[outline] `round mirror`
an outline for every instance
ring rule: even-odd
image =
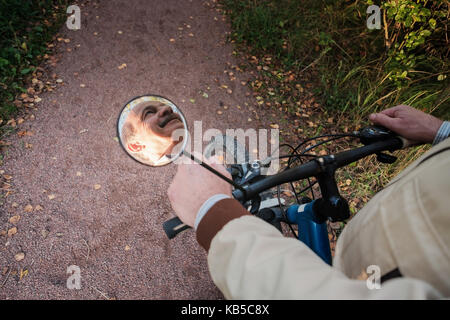
[[[174,103],[164,97],[152,95],[145,95],[133,99],[125,105],[120,114],[117,125],[118,137],[121,145],[126,152],[134,159],[141,163],[152,166],[161,166],[170,163],[179,157],[183,151],[186,145],[188,132],[185,118],[180,110],[176,107]]]

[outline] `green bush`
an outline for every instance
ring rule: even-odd
[[[248,45],[252,54],[261,56],[267,53],[276,56],[286,70],[293,70],[301,82],[305,68],[319,71],[315,88],[316,95],[321,98],[325,107],[330,110],[350,113],[353,117],[361,119],[369,113],[397,104],[406,103],[443,117],[449,117],[450,109],[449,105],[450,93],[446,90],[449,86],[450,65],[448,56],[450,44],[445,32],[449,29],[449,1],[405,0],[377,1],[337,0],[222,0],[231,21],[233,30],[232,37],[239,43]],[[380,5],[382,13],[382,30],[368,30],[366,23],[368,17],[366,10],[371,3]],[[283,99],[288,101],[290,92]]]
[[[41,57],[48,52],[46,44],[52,37],[65,19],[65,8],[66,1],[62,0],[45,0],[35,1],[7,0],[0,0],[0,118],[7,118],[15,112],[16,108],[12,102],[19,93],[26,92],[24,85],[29,75],[32,74],[39,62]]]
[[[386,11],[385,38],[385,43],[388,50],[388,58],[386,61],[386,73],[389,74],[389,79],[395,82],[398,87],[406,85],[412,80],[420,79],[428,71],[432,71],[440,82],[448,76],[446,74],[439,72],[448,69],[448,52],[449,42],[445,40],[448,24],[448,17],[449,11],[448,1],[408,0],[393,0],[383,2],[382,7]],[[372,5],[372,0],[367,2]]]

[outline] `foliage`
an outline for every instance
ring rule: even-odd
[[[233,28],[232,38],[239,44],[247,45],[251,53],[260,57],[269,54],[276,57],[285,70],[292,70],[300,83],[304,77],[305,70],[314,70],[319,72],[315,92],[328,110],[344,113],[350,112],[355,120],[365,118],[367,114],[396,104],[407,103],[442,117],[448,117],[450,112],[449,75],[450,71],[449,52],[450,45],[447,33],[449,28],[449,1],[407,0],[375,1],[339,0],[223,0]],[[382,30],[369,30],[366,25],[367,16],[366,9],[371,4],[381,5]],[[289,92],[282,99],[288,101]]]
[[[389,75],[389,79],[395,82],[397,86],[407,85],[409,81],[418,79],[422,76],[420,72],[414,72],[416,68],[420,71],[427,69],[426,63],[428,58],[433,57],[433,62],[439,63],[436,69],[445,68],[445,60],[448,59],[448,48],[449,44],[446,40],[446,35],[448,24],[448,18],[449,10],[448,1],[410,0],[383,1],[382,7],[385,11],[386,16],[385,33],[385,43],[388,50],[388,58],[386,62],[386,71]],[[437,71],[438,75],[438,82],[443,80],[448,76]],[[372,0],[367,2],[372,5]]]
[[[10,0],[0,0],[0,116],[2,119],[11,116],[17,110],[13,103],[17,93],[26,92],[24,85],[28,77],[35,69],[43,55],[48,52],[46,44],[56,32],[62,23],[65,17],[65,1],[61,0],[48,0],[32,1]]]
[[[231,36],[238,47],[238,51],[252,56],[250,63],[258,63],[258,78],[249,84],[259,91],[257,104],[263,103],[289,113],[293,128],[287,127],[284,134],[289,139],[290,131],[294,132],[292,139],[298,141],[300,133],[306,137],[315,136],[314,128],[342,132],[365,125],[368,114],[399,104],[407,104],[446,119],[450,119],[450,44],[448,35],[450,8],[449,1],[402,0],[222,0],[233,30]],[[353,209],[361,208],[373,193],[381,189],[389,180],[426,150],[427,145],[397,152],[398,160],[393,166],[381,166],[375,159],[339,170],[337,182],[352,178],[351,186],[340,186],[340,190],[349,201]],[[367,26],[367,9],[372,3],[381,7],[381,29],[370,30]],[[305,94],[312,89],[316,97],[320,98],[321,104],[311,103],[311,98]]]

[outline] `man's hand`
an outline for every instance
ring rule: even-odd
[[[178,165],[177,173],[168,189],[168,196],[172,206],[177,216],[186,224],[193,228],[197,213],[204,202],[212,196],[218,194],[223,194],[231,196],[231,185],[193,161],[191,164],[182,164]],[[217,164],[218,160],[210,160],[217,163],[208,162],[203,159],[209,165],[224,175],[231,179],[231,175],[226,170],[224,166]]]
[[[381,125],[403,137],[410,140],[411,144],[432,143],[443,121],[437,118],[409,106],[404,105],[400,105],[382,111],[376,114],[372,114],[368,117],[374,124]]]

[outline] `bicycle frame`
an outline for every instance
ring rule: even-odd
[[[298,239],[304,243],[310,248],[325,262],[331,266],[332,261],[330,245],[328,235],[327,225],[326,222],[320,222],[317,218],[314,212],[314,204],[316,200],[309,203],[300,205],[296,204],[291,206],[287,209],[287,218],[289,223],[298,225]]]

